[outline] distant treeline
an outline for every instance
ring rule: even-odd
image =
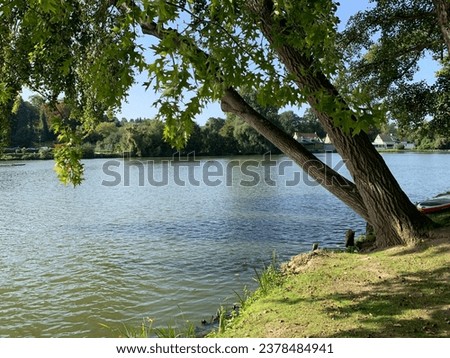
[[[83,150],[85,158],[96,155],[120,155],[127,153],[131,156],[172,156],[175,150],[164,140],[164,124],[161,120],[143,118],[131,119],[109,119],[105,117],[84,139]],[[195,123],[193,132],[182,152],[189,153],[194,152],[199,155],[263,154],[269,151],[273,153],[279,153],[278,149],[238,117],[227,114],[226,119],[220,118],[209,118],[205,125],[201,126]],[[33,96],[29,102],[20,100],[14,113],[11,117],[10,139],[7,146],[18,153],[33,154],[20,148],[33,148],[52,147],[56,139],[52,129],[53,119],[57,116],[69,116],[70,110],[64,103],[59,103],[56,109],[51,109],[45,103],[41,97]],[[278,108],[269,107],[260,109],[268,119],[292,135],[297,132],[317,133],[321,138],[326,135],[316,117],[308,110],[302,117],[291,111],[287,111],[280,114]]]
[[[204,126],[195,125],[194,130],[183,151],[187,153],[194,152],[199,155],[213,155],[218,156],[240,154],[262,154],[267,152],[280,153],[277,148],[240,119],[234,116],[230,116],[225,119],[221,118],[209,118]],[[158,120],[146,119],[136,119],[138,120],[106,122],[99,124],[93,133],[86,139],[96,153],[129,153],[133,156],[171,156],[174,151],[163,139],[164,123]],[[272,119],[275,123],[293,135],[294,131],[316,132],[323,136],[324,132],[317,121],[313,118],[300,117],[291,112],[286,112]]]
[[[116,118],[111,119],[105,118],[84,138],[83,147],[84,157],[119,155],[126,152],[131,156],[172,156],[175,150],[164,141],[164,124],[161,120],[140,118],[128,120],[124,118],[120,120]],[[262,154],[268,152],[279,153],[279,150],[238,117],[228,114],[225,118],[209,118],[205,125],[201,126],[195,124],[193,132],[183,151],[187,153],[194,152],[198,155],[213,155],[217,156],[241,154]],[[33,157],[33,153],[27,152],[23,148],[44,148],[45,153],[40,153],[40,157],[45,158],[49,157],[49,153],[45,148],[50,148],[55,144],[56,138],[52,130],[53,119],[58,116],[70,116],[70,109],[62,102],[58,104],[56,108],[48,106],[41,96],[32,96],[29,102],[21,100],[17,102],[15,110],[10,119],[11,124],[7,146],[11,148],[16,148],[16,152]],[[280,112],[278,108],[270,107],[257,109],[274,123],[293,136],[295,132],[306,133],[316,133],[319,137],[324,138],[326,134],[314,114],[308,110],[301,117],[292,111]],[[443,137],[430,137],[423,128],[419,131],[402,132],[401,136],[407,138],[415,143],[418,149],[450,149],[450,139]],[[395,123],[387,124],[382,131],[399,136]],[[381,131],[373,130],[369,134],[372,140]]]

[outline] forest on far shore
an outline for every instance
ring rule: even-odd
[[[105,116],[82,141],[83,157],[106,156],[118,156],[125,152],[131,156],[144,157],[172,156],[175,151],[164,139],[164,123],[159,119],[140,118],[130,119],[113,117],[109,118]],[[26,158],[51,158],[51,148],[56,144],[57,139],[52,129],[54,119],[58,117],[77,125],[76,121],[71,116],[70,108],[61,101],[53,109],[39,96],[32,96],[28,102],[20,98],[10,119],[10,132],[7,148],[3,148],[4,154],[20,153]],[[280,153],[278,149],[242,120],[234,115],[226,115],[225,118],[210,117],[203,127],[195,123],[193,132],[184,149],[184,153],[194,152],[198,155],[222,156],[226,155],[247,154]],[[380,133],[391,134],[392,136],[413,142],[418,150],[439,149],[450,149],[450,139],[427,128],[426,124],[418,128],[398,128],[395,122],[390,121],[379,130],[374,129],[368,133],[371,141]],[[313,112],[307,109],[301,117],[292,111],[280,112],[280,108],[266,107],[260,109],[267,118],[290,134],[299,133],[316,133],[318,137],[325,138],[326,134]]]

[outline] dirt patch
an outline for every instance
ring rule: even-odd
[[[292,257],[290,261],[282,264],[281,267],[282,272],[286,274],[297,274],[305,271],[306,270],[310,269],[319,263],[318,258],[328,257],[334,254],[333,253],[325,250],[316,250],[312,252],[300,254]]]

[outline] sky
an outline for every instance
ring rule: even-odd
[[[143,83],[147,81],[146,75],[138,75],[136,78],[136,83],[130,88],[127,100],[123,102],[121,110],[115,114],[120,119],[124,118],[128,119],[137,118],[154,118],[158,110],[152,105],[158,97],[150,87],[146,92]],[[341,0],[337,12],[337,14],[341,21],[339,28],[342,29],[347,22],[350,16],[361,10],[367,9],[370,5],[368,0]],[[202,113],[196,118],[196,122],[200,125],[204,125],[209,117],[220,117],[224,118],[225,114],[221,111],[219,103],[209,103]],[[419,80],[423,79],[428,80],[432,79],[437,68],[437,65],[427,58],[421,61],[420,72],[415,79]],[[292,110],[301,116],[306,107],[299,108],[287,107],[280,111]],[[24,89],[22,97],[27,98],[33,93]]]

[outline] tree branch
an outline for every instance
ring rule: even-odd
[[[319,183],[349,206],[362,217],[368,221],[368,215],[362,199],[354,183],[350,181],[319,160],[303,146],[293,138],[275,125],[258,112],[242,98],[236,89],[231,87],[226,89],[222,99],[221,105],[224,112],[229,112],[235,114],[241,118],[262,135],[290,157],[312,177]],[[159,26],[154,22],[141,22],[142,33],[162,39],[166,36],[170,35],[180,43],[189,41],[175,30],[170,28],[165,29]],[[197,47],[195,49],[197,56],[204,59],[203,63],[209,63],[210,59],[207,53]],[[216,80],[222,84],[221,76],[216,76]]]

